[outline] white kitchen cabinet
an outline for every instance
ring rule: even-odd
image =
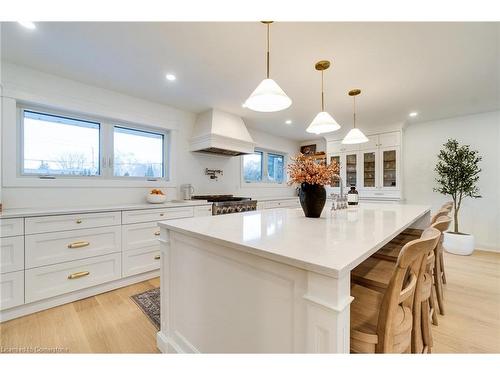
[[[369,142],[358,145],[358,150],[346,150],[340,146],[340,141],[328,141],[327,146],[328,162],[336,161],[340,163],[340,177],[342,178],[345,194],[351,185],[355,185],[361,198],[401,199],[401,159],[400,132],[390,132],[378,134],[368,136]],[[339,182],[335,182],[331,189],[335,194],[340,192]]]
[[[25,218],[26,234],[31,234],[51,232],[57,232],[61,231],[100,227],[117,225],[121,224],[121,212],[102,212],[100,213],[87,213],[81,214],[61,215],[34,217]]]
[[[0,237],[7,237],[12,236],[23,235],[24,231],[24,227],[23,220],[22,218],[14,218],[10,219],[0,219]]]
[[[194,207],[194,215],[195,217],[204,216],[212,216],[212,205],[208,205],[210,206],[200,206]]]
[[[27,235],[25,241],[26,247],[25,251],[26,255],[26,269],[64,262],[77,260],[121,251],[121,226],[106,227],[46,233],[41,234]]]
[[[0,274],[0,310],[5,310],[17,306],[24,304],[24,270],[21,271],[11,272],[3,274]]]
[[[122,253],[122,266],[123,268],[122,273],[124,277],[130,276],[154,270],[160,268],[160,249],[159,245],[149,247],[139,248],[132,250],[127,251]]]
[[[15,236],[13,237],[5,237],[0,240],[0,273],[4,273],[18,271],[24,269],[24,259],[25,255],[24,250],[24,236]]]
[[[127,211],[122,212],[122,218],[123,224],[128,224],[146,222],[167,220],[171,219],[193,217],[194,213],[193,207],[174,207],[176,208],[154,209],[137,210]]]
[[[52,265],[30,269],[25,271],[25,299],[27,303],[75,291],[121,278],[121,254],[116,253],[75,261],[60,263]]]

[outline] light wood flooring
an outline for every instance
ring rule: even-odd
[[[97,353],[156,353],[156,329],[130,298],[131,295],[159,286],[159,279],[157,278],[113,291],[57,307],[0,324],[0,348],[22,347],[59,348],[69,352],[78,353],[92,352]],[[445,287],[446,316],[439,316],[439,326],[433,326],[434,344],[433,353],[500,353],[500,253],[493,253],[476,251],[471,257],[463,257],[445,253],[445,263],[448,283]]]

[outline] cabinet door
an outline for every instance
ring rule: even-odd
[[[381,178],[380,187],[385,190],[400,190],[399,170],[400,170],[399,163],[399,147],[387,147],[385,148],[380,148],[381,170]]]
[[[363,143],[359,144],[360,149],[361,151],[366,150],[371,150],[376,148],[377,146],[378,148],[379,140],[379,136],[377,135],[369,135],[368,137],[367,135],[368,141],[368,142]]]
[[[342,176],[342,171],[341,171],[343,168],[341,162],[341,155],[339,154],[330,154],[328,158],[328,163],[330,163],[334,162],[338,164],[340,169],[339,172],[339,176]],[[331,186],[333,188],[334,188],[338,189],[340,186],[340,180],[337,178],[336,180],[335,178]]]
[[[362,169],[362,182],[361,189],[371,190],[376,189],[378,185],[378,166],[379,162],[378,157],[378,149],[372,149],[370,150],[366,150],[360,153],[361,157]]]
[[[400,133],[398,132],[392,132],[388,133],[383,133],[378,135],[379,143],[378,141],[378,146],[381,147],[392,147],[399,146],[400,144]]]
[[[358,153],[353,152],[351,153],[345,153],[345,173],[344,186],[349,187],[353,185],[358,187],[358,168],[359,162],[358,157]]]
[[[328,141],[327,144],[327,153],[337,153],[341,152],[341,147],[342,149],[344,145],[342,145],[340,140],[336,141]]]

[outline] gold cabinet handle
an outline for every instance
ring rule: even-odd
[[[88,275],[91,273],[88,271],[80,271],[82,272],[77,272],[69,275],[68,278],[69,279],[77,279]]]
[[[78,241],[76,242],[75,242],[68,244],[68,248],[74,249],[75,248],[80,248],[85,247],[90,245],[90,242],[84,241]]]
[[[164,213],[161,213],[158,215],[163,216],[164,216]]]
[[[160,231],[158,231],[154,232],[155,237],[156,236],[159,236],[160,235]]]
[[[160,255],[158,255],[154,257],[154,260],[159,260],[160,259]]]
[[[81,224],[82,222],[82,220],[81,219],[77,219],[76,222],[77,224]]]

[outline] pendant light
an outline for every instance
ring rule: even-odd
[[[368,142],[370,140],[362,133],[363,132],[356,127],[356,104],[355,100],[357,95],[361,93],[361,89],[353,89],[348,92],[348,95],[353,97],[353,127],[344,138],[341,143],[344,144],[356,144]]]
[[[266,79],[263,80],[251,94],[244,104],[244,106],[252,110],[260,112],[274,112],[283,110],[287,108],[292,104],[291,100],[279,86],[275,81],[269,78],[270,64],[270,54],[269,50],[270,40],[270,24],[274,21],[263,21],[261,22],[267,26],[267,47],[266,64],[267,74]]]
[[[315,64],[315,69],[321,72],[321,112],[318,113],[309,126],[305,132],[317,134],[332,132],[340,129],[340,126],[335,120],[329,113],[325,111],[324,100],[324,84],[323,75],[324,71],[330,67],[330,62],[325,60],[321,60]]]

